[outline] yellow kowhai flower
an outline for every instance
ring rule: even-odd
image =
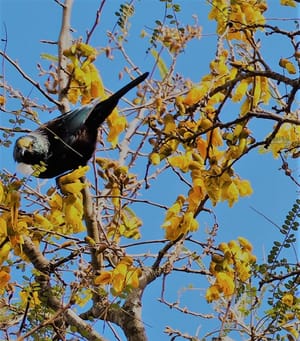
[[[273,155],[274,158],[278,158],[279,156],[280,151],[285,150],[290,150],[292,151],[294,147],[298,145],[300,140],[300,126],[296,126],[289,123],[285,123],[280,126],[280,127],[275,137],[271,142],[269,147],[267,149],[263,148],[260,149],[260,152],[263,153],[267,151],[271,151]]]
[[[174,240],[180,236],[183,232],[181,231],[179,227],[182,220],[182,217],[176,216],[173,217],[165,221],[165,222],[160,226],[166,230],[166,234],[165,235],[166,239],[170,240]]]
[[[226,28],[228,21],[228,16],[230,8],[229,9],[228,2],[224,0],[213,0],[211,8],[212,8],[208,16],[208,19],[212,20],[216,20],[217,24],[217,33],[219,34],[223,34]]]
[[[250,196],[253,192],[253,188],[252,190],[251,183],[247,180],[242,180],[235,178],[233,181],[237,188],[241,197],[246,196]]]
[[[198,179],[194,182],[198,184],[194,186],[193,187],[189,192],[187,200],[189,205],[188,208],[189,210],[194,211],[198,208],[199,204],[204,198],[206,194],[205,188],[204,187],[204,183],[202,179]]]
[[[238,240],[242,248],[250,252],[253,250],[253,246],[252,245],[246,238],[242,237],[238,237]]]
[[[247,79],[243,79],[238,85],[236,88],[234,93],[232,97],[232,101],[235,102],[239,102],[246,94],[249,84],[249,80]]]
[[[194,87],[189,91],[183,101],[183,104],[189,106],[191,106],[198,103],[206,94],[207,93],[207,89],[204,87]]]
[[[111,284],[113,289],[112,293],[116,296],[120,295],[128,286],[132,288],[138,288],[139,284],[139,278],[141,275],[141,270],[132,266],[132,259],[129,257],[124,257],[116,267],[116,268],[110,271],[103,272],[103,273],[96,277],[94,281],[96,285],[107,284]]]
[[[211,302],[219,299],[220,298],[220,294],[219,287],[217,285],[213,285],[209,287],[206,292],[206,298],[207,302]]]
[[[199,152],[202,158],[205,159],[207,155],[208,148],[207,147],[207,141],[203,139],[201,137],[197,139],[197,149]]]
[[[6,98],[2,95],[0,95],[0,106],[3,106],[6,102]]]
[[[7,242],[1,247],[0,252],[0,265],[8,259],[9,254],[11,250],[11,246],[10,242]]]
[[[82,211],[77,209],[72,203],[67,203],[65,206],[64,210],[65,216],[65,220],[67,227],[70,230],[66,232],[73,233],[77,233],[81,232],[85,230],[85,228],[82,222]]]
[[[229,182],[231,183],[225,182],[221,187],[221,200],[224,201],[226,200],[228,203],[229,207],[232,207],[234,203],[238,201],[239,193],[237,186],[233,183],[235,182]]]
[[[80,166],[72,172],[62,176],[59,179],[59,184],[61,185],[75,182],[85,175],[85,173],[89,170],[89,166],[85,165],[87,166]]]
[[[182,207],[185,201],[185,196],[181,195],[179,195],[176,200],[174,204],[169,208],[166,214],[165,221],[169,220],[171,218],[177,215],[181,212]]]
[[[8,283],[10,279],[10,274],[7,272],[8,270],[6,266],[4,270],[4,268],[0,269],[0,290],[5,288]]]
[[[82,190],[86,187],[86,184],[79,181],[74,181],[74,182],[61,185],[61,192],[64,194],[80,194]]]
[[[168,158],[168,160],[171,166],[174,167],[179,168],[182,172],[186,172],[189,170],[189,166],[191,161],[191,153],[187,153],[183,155],[173,156]]]
[[[111,189],[112,202],[115,208],[119,208],[121,200],[120,201],[121,191],[119,185],[117,183],[113,183],[112,190]]]
[[[35,213],[33,214],[34,218],[34,222],[36,225],[48,230],[52,230],[53,226],[51,222],[45,217],[37,213]]]
[[[1,204],[4,200],[5,193],[4,195],[5,192],[4,191],[4,186],[0,180],[0,202]]]
[[[168,114],[163,117],[164,127],[163,131],[167,134],[173,133],[175,131],[176,127],[176,125],[175,120],[173,116],[174,115]]]
[[[223,144],[223,140],[221,135],[220,130],[219,128],[216,128],[211,131],[207,132],[207,141],[209,141],[212,145],[213,146],[217,147],[218,146],[222,146]]]
[[[61,209],[51,209],[51,212],[45,216],[54,226],[63,226],[65,223],[64,215]]]
[[[0,239],[2,239],[6,238],[7,234],[7,220],[5,219],[5,215],[1,215],[3,216],[0,216]]]
[[[29,301],[30,307],[32,307],[37,306],[41,304],[41,302],[38,296],[38,293],[35,289],[34,291],[22,290],[19,295],[20,295],[21,301],[22,306],[26,306],[28,303]]]
[[[251,270],[249,265],[245,264],[246,263],[237,262],[235,266],[237,275],[239,279],[243,282],[245,282],[250,278],[251,274],[250,270]]]
[[[293,63],[287,59],[284,58],[280,59],[279,64],[279,65],[287,70],[289,74],[296,74],[297,72],[295,67]]]
[[[234,256],[239,255],[241,251],[240,245],[234,240],[230,240],[232,241],[229,241],[228,246],[228,250],[230,250],[231,254]]]
[[[75,104],[76,104],[81,94],[80,85],[77,80],[73,79],[70,82],[69,91],[68,89],[67,97],[70,103]]]
[[[183,217],[181,224],[182,232],[186,233],[190,231],[195,231],[198,229],[199,225],[199,224],[195,218],[193,212],[186,212]]]
[[[295,299],[293,295],[290,293],[285,293],[281,300],[283,303],[289,307],[293,306],[294,302],[294,298]]]
[[[107,123],[109,128],[109,133],[107,137],[107,141],[110,142],[113,148],[116,146],[118,142],[119,136],[125,129],[127,124],[127,119],[123,116],[119,116],[118,110],[114,109],[113,111],[107,119]]]
[[[297,7],[297,5],[295,1],[296,0],[280,0],[280,4],[284,6]]]
[[[238,281],[245,282],[251,277],[251,264],[256,260],[255,256],[251,254],[252,246],[249,241],[242,237],[238,237],[238,241],[232,240],[227,243],[223,242],[218,247],[223,254],[213,254],[209,269],[210,271],[216,279],[214,285],[218,288],[219,292],[224,294],[225,296],[229,296],[233,294]],[[209,291],[208,295],[212,301],[212,295]]]
[[[159,153],[154,152],[150,154],[149,158],[152,165],[158,165],[160,162],[161,161]]]
[[[95,285],[99,285],[108,284],[111,282],[112,274],[112,272],[110,271],[103,271],[100,275],[96,277],[94,281]]]
[[[121,213],[121,221],[124,223],[119,225],[119,231],[120,235],[122,235],[127,238],[139,239],[140,237],[139,227],[142,225],[142,222],[129,207],[124,207]]]
[[[63,200],[61,195],[57,193],[54,193],[50,198],[48,201],[48,203],[51,209],[56,209],[61,210],[63,205]]]
[[[223,292],[225,296],[229,296],[233,295],[235,288],[235,286],[233,278],[226,273],[220,272],[222,273],[217,273],[216,278],[216,285],[219,287],[221,292]]]
[[[90,289],[82,288],[76,294],[72,296],[73,301],[74,299],[75,304],[79,305],[80,307],[84,307],[91,299],[93,295],[91,290]]]
[[[258,7],[256,2],[252,3],[247,2],[243,2],[240,6],[241,6],[241,9],[244,14],[245,20],[245,24],[263,24],[265,23],[265,19],[261,12],[262,7],[259,6]]]

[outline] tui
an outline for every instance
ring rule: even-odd
[[[14,159],[19,165],[21,171],[32,174],[40,178],[51,178],[59,176],[80,166],[86,165],[94,152],[96,147],[97,135],[97,129],[111,113],[118,103],[119,99],[123,96],[130,90],[146,79],[149,73],[146,72],[103,101],[95,100],[89,104],[73,110],[54,119],[44,124],[34,131],[17,139],[14,148]],[[40,172],[34,172],[34,165],[42,166]]]

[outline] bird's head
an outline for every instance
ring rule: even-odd
[[[32,133],[21,137],[16,141],[14,149],[14,157],[15,161],[34,164],[30,162],[30,157],[34,158],[39,157],[46,156],[48,152],[49,142],[46,136],[38,133]],[[35,162],[37,160],[31,159]],[[29,160],[25,160],[28,159],[29,157]]]

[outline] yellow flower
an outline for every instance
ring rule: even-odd
[[[289,74],[296,74],[296,72],[297,72],[295,67],[292,62],[287,59],[283,58],[281,60],[280,58],[279,65],[287,70]]]
[[[173,217],[165,221],[165,222],[160,226],[166,230],[166,238],[169,240],[175,240],[182,232],[179,227],[181,220],[182,222],[182,217],[176,216]]]
[[[74,79],[72,79],[70,83],[69,89],[67,95],[68,100],[73,104],[77,104],[76,103],[78,100],[81,93],[80,88],[80,87],[79,83]]]
[[[183,231],[182,232],[186,233],[190,231],[195,231],[198,229],[199,225],[197,221],[194,217],[194,216],[193,212],[188,212],[186,213],[185,213],[182,220],[181,225]]]
[[[2,95],[0,95],[0,106],[4,105],[6,101],[5,97]]]
[[[94,281],[95,285],[108,284],[111,282],[112,274],[113,273],[109,271],[105,271],[100,274],[100,275],[96,277]]]
[[[41,304],[41,302],[38,296],[38,292],[36,291],[34,291],[22,290],[19,295],[20,295],[21,301],[23,306],[26,306],[28,303],[29,301],[30,306],[33,307]]]
[[[251,186],[251,183],[247,180],[233,179],[235,180],[233,180],[238,189],[239,193],[239,194],[241,197],[246,196],[248,196],[252,194],[253,192],[253,190]]]
[[[169,114],[168,114],[163,117],[164,127],[163,131],[167,134],[173,133],[176,128],[176,124],[173,115]]]
[[[41,215],[37,213],[36,213],[32,216],[34,216],[34,222],[38,225],[36,226],[40,226],[45,229],[50,230],[54,227],[53,226],[51,222],[48,219]]]
[[[183,104],[190,106],[191,106],[199,102],[203,97],[206,93],[203,88],[197,87],[193,88],[187,93],[187,94],[183,101]]]
[[[78,168],[73,171],[72,172],[60,177],[59,179],[59,183],[60,185],[68,183],[72,183],[75,182],[85,175],[85,173],[89,170],[89,166],[79,166],[79,168]]]
[[[296,0],[280,0],[280,4],[284,6],[296,7],[297,5],[295,1]]]
[[[249,81],[246,79],[245,79],[241,81],[237,87],[232,97],[232,101],[235,102],[237,102],[241,100],[245,95],[247,91],[249,85]]]
[[[152,153],[151,153],[149,158],[151,163],[151,164],[156,165],[158,165],[159,164],[161,160],[160,159],[160,155],[158,153],[154,152]]]
[[[253,248],[252,244],[245,238],[243,237],[238,237],[238,240],[243,249],[247,250],[247,251],[251,252]]]
[[[10,274],[6,271],[2,269],[0,271],[0,289],[5,288],[8,283],[10,279]]]
[[[233,295],[235,288],[233,278],[226,273],[222,272],[216,274],[216,284],[224,294],[225,296],[229,296]]]
[[[0,216],[0,238],[3,239],[7,236],[7,219],[3,219],[6,217]]]
[[[83,188],[87,187],[85,186],[87,185],[79,181],[78,181],[70,183],[60,185],[61,191],[64,194],[77,194],[81,192]]]
[[[169,157],[168,160],[171,166],[174,167],[179,168],[181,171],[186,172],[189,170],[189,166],[191,161],[191,157],[189,153],[185,153],[187,154],[177,156]]]
[[[293,306],[294,302],[294,296],[292,294],[288,293],[286,293],[282,298],[282,302],[286,305],[290,307]]]
[[[245,282],[250,277],[251,273],[250,274],[250,269],[249,265],[243,264],[245,263],[236,262],[236,272],[239,279],[243,282]]]
[[[239,191],[237,187],[234,182],[228,183],[227,181],[226,183],[222,185],[221,192],[221,198],[222,200],[226,200],[228,203],[229,207],[232,207],[234,203],[238,201],[239,193]]]
[[[118,142],[119,136],[125,129],[127,124],[126,118],[123,116],[119,116],[118,112],[119,111],[115,108],[111,114],[107,119],[107,123],[109,128],[109,133],[107,139],[112,145],[112,148],[116,146]]]
[[[8,257],[8,256],[11,250],[11,247],[10,242],[7,242],[1,247],[0,252],[0,265],[9,258]]]
[[[0,203],[3,202],[4,198],[4,187],[1,181],[0,182]]]
[[[208,303],[209,301],[209,303],[220,298],[220,294],[218,286],[214,285],[213,285],[207,289],[206,294],[206,299]]]
[[[206,192],[204,187],[204,183],[202,179],[199,179],[200,180],[196,182],[199,183],[200,181],[201,180],[203,185],[201,186],[195,186],[189,191],[188,200],[187,198],[189,205],[189,210],[194,211],[198,208],[199,204],[201,201],[205,196]]]

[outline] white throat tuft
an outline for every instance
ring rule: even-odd
[[[33,165],[27,164],[21,162],[17,164],[17,171],[27,176],[29,176],[33,174],[34,170],[32,166]]]

